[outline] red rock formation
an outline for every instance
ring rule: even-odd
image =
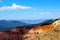
[[[31,36],[34,36],[36,32],[38,32],[41,33],[41,31],[43,32],[44,31],[51,29],[51,28],[54,28],[54,25],[53,24],[45,25],[44,26],[34,26],[34,27],[20,27],[20,26],[17,26],[17,27],[9,31],[5,31],[5,32],[0,32],[0,36],[2,34],[2,35],[5,35],[6,34],[8,35],[8,37],[10,40],[13,40],[14,39],[17,40],[17,39],[20,40],[20,39],[22,40],[25,37],[25,38],[30,36],[31,37]],[[1,37],[1,36],[0,37]],[[4,37],[4,36],[3,37]]]

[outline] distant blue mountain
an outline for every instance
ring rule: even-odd
[[[10,29],[15,27],[18,26],[22,26],[29,25],[29,24],[21,22],[22,21],[14,21],[16,20],[10,21],[4,20],[0,20],[0,31],[10,30]]]
[[[37,24],[42,22],[46,20],[47,19],[30,19],[32,20],[26,19],[28,20],[20,20],[20,21],[31,24]]]
[[[0,31],[10,30],[11,29],[16,27],[17,26],[30,26],[41,22],[45,20],[0,20]]]
[[[36,24],[29,25],[26,27],[28,27],[31,26],[29,27],[34,26],[40,26],[52,24],[56,19],[48,19],[46,20],[42,20],[40,21]]]
[[[20,21],[14,20],[0,20],[0,31],[10,30],[11,29],[17,27],[15,26],[20,26],[29,27],[42,25],[47,25],[52,23],[56,20],[54,19],[55,20],[51,19],[47,19],[47,20],[42,19],[40,20],[18,20]]]

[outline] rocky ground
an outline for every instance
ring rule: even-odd
[[[60,40],[60,25],[57,25],[56,27],[49,30],[47,30],[42,33],[36,33],[35,36],[30,35],[32,36],[30,37],[25,37],[27,38],[23,40]]]

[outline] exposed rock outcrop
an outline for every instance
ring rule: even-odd
[[[8,39],[9,40],[9,39],[12,40],[60,40],[60,20],[57,20],[51,24],[38,26],[27,27],[23,27],[21,26],[22,27],[18,26],[16,28],[12,29],[9,31],[0,32],[0,40],[6,39],[4,40]]]

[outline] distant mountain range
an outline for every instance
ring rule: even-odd
[[[9,30],[12,28],[16,27],[17,26],[22,26],[29,25],[29,24],[21,22],[22,21],[18,21],[12,20],[14,21],[10,20],[12,21],[4,20],[0,20],[0,31]]]
[[[46,20],[47,19],[30,19],[32,20],[26,19],[28,20],[20,20],[20,21],[31,24],[37,24],[42,22]]]
[[[47,25],[53,23],[56,19],[48,19],[48,20],[34,20],[34,21],[33,20],[27,20],[27,22],[26,21],[17,21],[17,20],[0,20],[0,31],[5,31],[5,30],[9,30],[16,27],[16,26],[24,26],[24,27],[39,26],[39,25]],[[31,22],[34,22],[34,24],[31,24]],[[30,23],[27,23],[27,22],[30,22]],[[38,23],[36,23],[38,21]],[[31,22],[30,22],[31,21]]]
[[[27,26],[37,26],[47,25],[52,23],[57,19],[48,19],[46,20],[42,20],[35,24],[33,24],[31,25],[31,24]]]

